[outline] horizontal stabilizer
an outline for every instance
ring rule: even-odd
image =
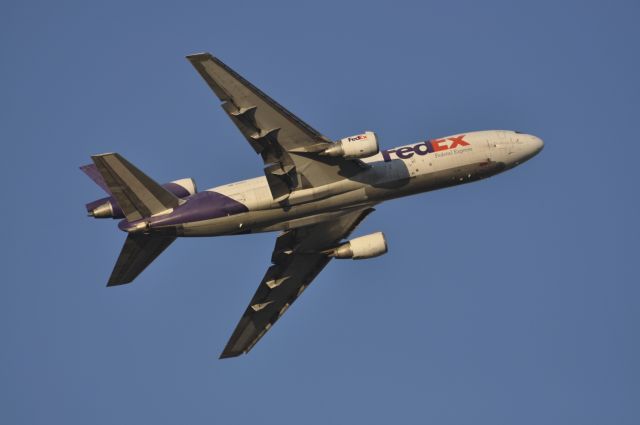
[[[128,235],[112,273],[109,279],[107,287],[129,283],[135,279],[148,265],[164,251],[176,238],[172,236],[149,235],[140,233]]]
[[[120,155],[116,153],[101,154],[91,157],[104,181],[119,205],[128,221],[133,221],[148,217],[175,207],[179,205],[179,199],[166,189],[154,181]]]

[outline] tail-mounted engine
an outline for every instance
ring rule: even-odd
[[[376,257],[385,254],[388,250],[387,244],[383,232],[377,232],[375,233],[353,239],[329,252],[329,256],[340,259],[366,259]]]
[[[88,215],[97,218],[112,218],[116,219],[120,218],[124,218],[124,214],[114,198],[110,196],[86,204]],[[197,193],[197,188],[195,182],[192,178],[186,178],[166,183],[161,186],[177,197],[182,199]]]
[[[321,152],[321,155],[336,157],[343,157],[349,159],[360,158],[364,158],[375,155],[379,152],[379,147],[377,138],[375,133],[370,131],[365,132],[365,133],[345,138],[342,139]]]

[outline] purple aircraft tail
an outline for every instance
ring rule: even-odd
[[[97,169],[96,165],[94,163],[85,165],[79,167],[86,175],[100,187],[109,195],[111,196],[112,194],[103,178]]]
[[[115,217],[120,213],[130,222],[144,222],[143,219],[178,206],[181,198],[166,187],[161,186],[116,152],[92,156],[94,164],[80,167],[91,179],[111,196],[87,205],[88,213],[95,217]],[[175,236],[143,231],[139,233],[129,233],[108,282],[108,286],[120,285],[131,282],[175,240]],[[168,183],[170,187],[189,196],[189,189],[174,183]],[[194,192],[195,186],[192,180],[188,179]],[[118,210],[118,214],[115,213],[115,206]]]
[[[126,217],[113,195],[106,182],[98,170],[94,163],[85,165],[79,167],[90,179],[104,190],[109,196],[101,198],[86,204],[85,206],[88,214],[95,218],[109,218],[120,219]],[[184,199],[196,193],[197,189],[195,182],[192,178],[184,178],[160,185],[165,189],[179,198]]]

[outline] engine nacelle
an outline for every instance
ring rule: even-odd
[[[185,198],[194,194],[197,193],[197,187],[195,182],[193,178],[184,178],[161,185],[176,196],[180,198]]]
[[[343,157],[348,159],[369,157],[375,155],[379,152],[379,147],[377,137],[375,133],[370,131],[365,132],[365,133],[341,139],[321,153],[324,155],[335,157]]]
[[[329,255],[335,258],[341,259],[350,258],[355,260],[360,259],[366,259],[376,257],[385,254],[388,250],[387,244],[383,233],[381,231],[361,237],[355,238],[333,250]]]
[[[86,204],[86,208],[89,215],[98,218],[124,218],[124,214],[114,198],[112,197],[105,197]],[[195,182],[191,177],[182,179],[163,184],[162,187],[169,191],[177,197],[182,199],[197,193],[197,188]]]

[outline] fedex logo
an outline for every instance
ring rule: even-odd
[[[346,139],[350,142],[360,140],[365,139],[368,137],[364,134],[353,137],[349,137]]]
[[[391,155],[393,154],[400,159],[409,159],[415,154],[422,156],[430,153],[448,150],[463,146],[469,146],[470,144],[463,139],[466,136],[464,135],[442,139],[433,139],[411,146],[388,150],[381,151],[381,153],[385,162],[391,161],[392,159]]]

